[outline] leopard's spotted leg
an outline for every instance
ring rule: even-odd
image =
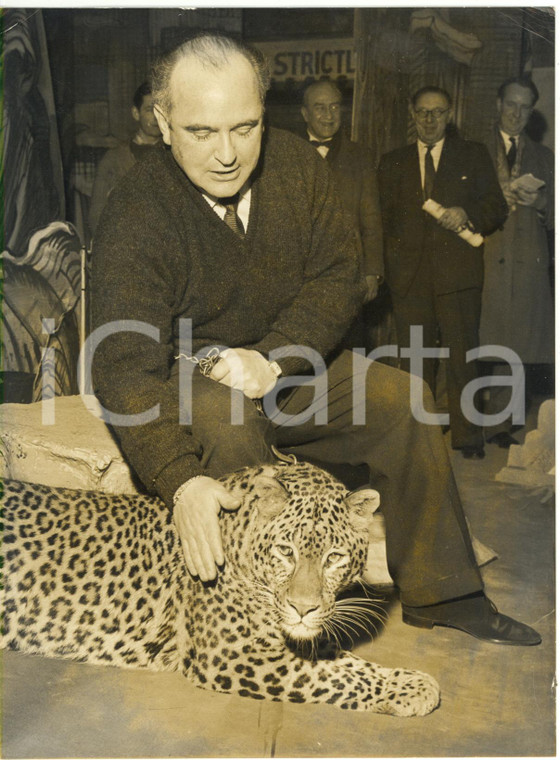
[[[344,709],[365,710],[405,717],[427,715],[439,705],[439,686],[431,676],[418,671],[384,668],[344,651],[334,660],[306,660],[286,649],[262,652],[249,650],[247,645],[242,653],[225,648],[203,660],[205,667],[196,662],[188,675],[200,685],[220,691],[234,693],[254,698],[298,702],[332,704]]]

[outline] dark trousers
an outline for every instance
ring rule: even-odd
[[[327,412],[327,422],[318,424],[313,418],[295,425],[279,424],[281,415],[302,415],[313,400],[315,389],[309,382],[286,391],[270,418],[259,412],[254,403],[238,392],[196,373],[193,379],[193,434],[202,447],[204,472],[216,478],[242,467],[275,461],[270,445],[337,472],[340,465],[363,468],[369,475],[370,485],[379,491],[387,528],[387,548],[389,568],[404,603],[412,605],[431,604],[480,590],[482,586],[462,508],[440,428],[417,422],[409,410],[409,375],[379,362],[371,362],[349,351],[343,351],[329,366],[326,385],[314,400],[316,412]],[[353,382],[365,388],[362,406],[358,405],[366,424],[353,420],[353,408]],[[243,403],[244,425],[231,425],[231,394]],[[424,403],[427,410],[434,412],[433,398],[426,386]]]
[[[471,288],[455,292],[435,295],[430,267],[422,264],[410,290],[404,298],[393,293],[392,297],[399,348],[410,346],[410,326],[423,325],[423,346],[434,348],[439,345],[449,349],[449,358],[445,360],[448,406],[453,447],[458,448],[465,446],[483,446],[482,429],[465,418],[461,410],[461,393],[468,383],[478,377],[477,361],[466,362],[466,352],[480,345],[478,335],[481,306],[481,289]],[[437,359],[425,359],[423,364],[424,378],[435,396]],[[409,370],[408,360],[399,365],[404,369]]]

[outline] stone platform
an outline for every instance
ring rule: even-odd
[[[93,396],[57,396],[54,400],[54,424],[43,424],[43,404],[39,402],[30,404],[5,404],[0,407],[0,475],[6,478],[55,486],[115,493],[138,493],[130,470],[106,425],[99,417],[99,406]]]
[[[503,467],[496,475],[496,481],[536,489],[543,489],[543,493],[552,494],[555,488],[555,399],[548,399],[542,403],[538,411],[537,428],[528,432],[522,445],[509,447],[507,466]]]

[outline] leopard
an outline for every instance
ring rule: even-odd
[[[429,675],[412,669],[383,667],[358,656],[343,645],[340,632],[354,611],[363,624],[363,609],[344,593],[360,578],[367,560],[368,527],[379,506],[379,494],[370,488],[351,492],[335,477],[312,463],[281,463],[243,468],[219,480],[241,503],[237,511],[223,511],[219,517],[226,561],[213,582],[204,582],[189,574],[171,512],[156,495],[96,492],[5,480],[3,498],[3,541],[4,571],[2,647],[28,654],[119,667],[181,672],[192,683],[202,688],[263,700],[330,704],[342,708],[406,717],[427,715],[440,705],[439,684]],[[339,642],[329,647],[317,644],[323,641]]]

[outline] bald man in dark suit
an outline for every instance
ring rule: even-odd
[[[309,140],[329,166],[334,176],[336,190],[356,232],[356,239],[361,253],[363,272],[367,287],[365,305],[344,339],[344,346],[350,348],[363,346],[370,350],[367,325],[373,302],[383,281],[383,238],[375,164],[372,154],[365,146],[350,139],[342,126],[342,93],[334,82],[324,79],[312,83],[304,91],[301,111],[306,127],[304,138]]]

